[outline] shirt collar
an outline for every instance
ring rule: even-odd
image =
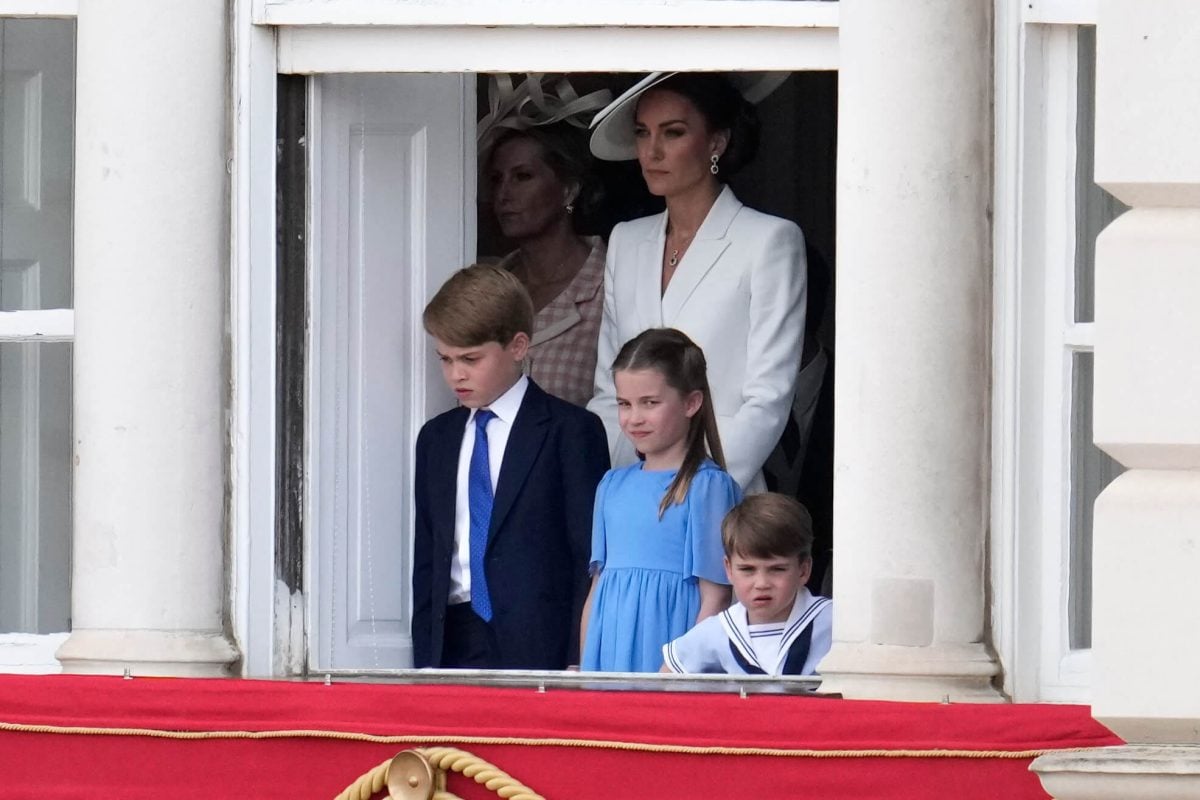
[[[809,619],[806,624],[801,624],[807,612],[819,600],[805,587],[800,587],[793,602],[792,609],[786,622],[782,623],[784,627],[783,634],[777,644],[778,648],[774,662],[765,664],[761,663],[751,642],[748,612],[745,606],[738,602],[722,613],[720,619],[727,636],[749,662],[771,674],[778,674],[788,650],[799,634],[812,623]]]
[[[530,382],[527,376],[521,375],[515,383],[503,394],[488,406],[497,418],[509,425],[512,425],[519,410]],[[468,417],[468,424],[474,420],[476,409],[472,409]]]

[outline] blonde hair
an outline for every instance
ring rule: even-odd
[[[803,561],[811,557],[814,536],[811,516],[805,507],[791,496],[768,492],[747,496],[725,516],[721,527],[723,548],[726,556],[731,558],[735,555],[751,558],[769,558],[796,557]]]
[[[532,301],[522,284],[511,272],[493,265],[473,264],[458,271],[445,282],[424,309],[423,324],[428,333],[447,345],[458,347],[472,347],[492,342],[507,346],[518,332],[532,335],[534,313]]]
[[[647,330],[625,343],[613,363],[612,371],[652,370],[661,374],[668,385],[685,396],[697,390],[702,394],[702,406],[690,420],[683,463],[668,488],[659,507],[660,518],[672,504],[684,503],[692,480],[707,456],[725,470],[725,460],[720,440],[707,377],[706,360],[700,347],[681,331],[670,328],[656,328]]]

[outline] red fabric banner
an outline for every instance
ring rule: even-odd
[[[456,745],[490,761],[548,798],[812,797],[817,798],[1046,798],[1028,765],[1036,753],[1047,750],[1120,744],[1120,740],[1090,718],[1086,707],[1056,705],[950,705],[848,701],[792,696],[554,690],[237,680],[132,679],[72,676],[0,676],[0,783],[3,797],[215,798],[228,796],[330,798],[378,763],[407,748],[429,744]],[[456,775],[449,788],[468,799],[496,796]],[[179,735],[216,734],[217,738],[170,738]],[[371,737],[406,737],[406,741],[371,741]],[[235,733],[277,738],[228,738]]]

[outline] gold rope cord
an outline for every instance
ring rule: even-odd
[[[909,749],[862,749],[828,750],[815,749],[703,746],[560,738],[502,737],[467,736],[450,734],[430,735],[381,735],[351,732],[308,729],[264,731],[174,731],[144,728],[122,728],[40,725],[0,721],[0,732],[73,735],[128,736],[184,740],[227,739],[265,740],[294,738],[305,739],[324,739],[389,744],[429,745],[438,743],[558,747],[679,754],[821,758],[897,758],[1030,759],[1049,753],[1089,749],[1084,747],[1017,750]]]
[[[336,796],[335,800],[369,800],[385,788],[391,759],[388,759],[362,775]]]
[[[445,790],[445,772],[452,771],[472,779],[506,800],[546,800],[538,794],[489,762],[473,754],[454,747],[430,747],[412,751],[426,761],[437,773],[427,795],[434,800],[462,800]],[[370,800],[387,786],[389,769],[394,760],[389,759],[363,774],[337,796],[334,800]]]

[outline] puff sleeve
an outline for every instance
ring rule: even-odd
[[[711,464],[699,470],[693,479],[687,498],[687,531],[688,545],[685,551],[684,574],[721,584],[728,584],[723,562],[724,556],[721,540],[721,524],[728,511],[740,501],[742,493],[736,481],[726,472]]]

